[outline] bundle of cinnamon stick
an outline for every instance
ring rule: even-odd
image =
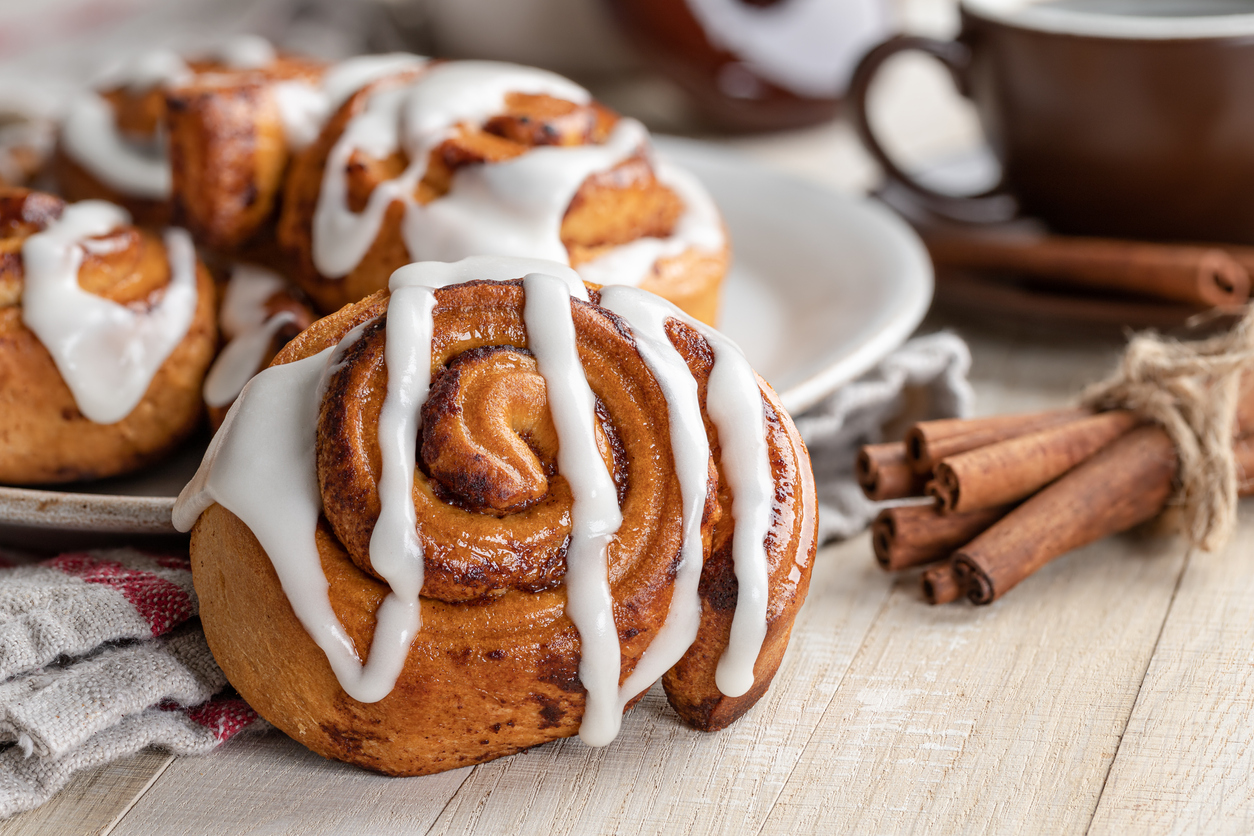
[[[922,574],[922,593],[931,604],[945,603],[965,595],[976,604],[988,604],[1053,559],[1072,550],[1150,520],[1162,512],[1172,494],[1178,466],[1174,446],[1161,426],[1144,423],[1123,409],[1101,412],[1076,407],[1030,414],[921,422],[911,427],[904,441],[862,447],[856,466],[859,482],[868,498],[876,501],[930,496],[931,502],[901,505],[883,510],[871,526],[876,562],[893,572],[933,563]],[[1233,440],[1242,496],[1254,494],[1254,386],[1250,386],[1238,409]]]

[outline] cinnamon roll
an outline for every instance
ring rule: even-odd
[[[123,208],[96,200],[70,204],[50,195],[19,189],[0,189],[0,483],[27,484],[98,478],[133,470],[163,455],[194,429],[201,414],[200,387],[216,344],[213,285],[184,230],[172,229],[158,234],[134,228]]]
[[[53,167],[61,191],[72,199],[99,198],[125,205],[141,223],[160,224],[177,218],[202,243],[225,252],[238,252],[272,219],[289,154],[284,115],[290,87],[299,91],[319,81],[324,69],[320,63],[277,53],[266,41],[253,35],[233,38],[216,52],[198,59],[185,59],[167,50],[148,51],[132,59],[97,91],[86,91],[73,100],[62,124]]]
[[[285,192],[277,237],[293,264],[296,279],[324,313],[383,289],[393,269],[417,259],[453,260],[477,254],[546,258],[569,264],[592,283],[635,285],[662,295],[702,321],[712,322],[729,253],[721,217],[707,193],[691,175],[654,159],[647,132],[639,122],[614,115],[573,82],[545,71],[490,61],[431,62],[375,81],[350,96],[326,124],[317,140],[294,157]]]
[[[392,774],[417,775],[483,762],[577,733],[591,746],[610,744],[624,713],[659,677],[679,716],[699,730],[717,730],[736,720],[764,694],[780,663],[797,612],[806,594],[815,546],[816,500],[808,456],[786,412],[732,343],[666,302],[634,287],[589,288],[565,264],[478,256],[461,262],[412,264],[394,273],[389,288],[312,324],[245,388],[175,507],[175,526],[192,532],[193,571],[208,643],[232,684],[266,719],[322,755]]]

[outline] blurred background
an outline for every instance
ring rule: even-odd
[[[656,132],[724,138],[774,165],[851,192],[873,188],[879,176],[856,139],[841,106],[851,69],[870,46],[897,30],[948,38],[958,31],[956,0],[38,0],[0,0],[0,121],[54,115],[73,91],[108,73],[123,57],[161,45],[185,53],[210,48],[237,33],[259,33],[284,49],[332,60],[366,52],[409,51],[432,56],[505,60],[550,68],[581,81],[611,107],[642,120]],[[906,55],[892,61],[873,90],[871,116],[906,166],[926,168],[942,181],[951,167],[964,182],[993,175],[970,170],[981,166],[979,129],[971,106],[958,96],[943,69],[925,57]]]

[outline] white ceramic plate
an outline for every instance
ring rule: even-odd
[[[767,169],[754,161],[697,141],[662,137],[659,152],[694,172],[707,185],[726,217],[734,247],[734,265],[725,286],[720,326],[742,346],[755,369],[774,385],[790,412],[801,412],[864,371],[905,340],[921,320],[930,303],[933,287],[931,266],[921,242],[897,216],[878,203],[849,197]],[[194,471],[203,450],[203,438],[168,461],[139,475],[101,481],[66,492],[0,487],[0,543],[57,548],[90,535],[170,535],[173,498]]]

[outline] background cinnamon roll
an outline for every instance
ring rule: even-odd
[[[478,254],[547,258],[571,265],[592,283],[635,285],[662,295],[703,321],[712,322],[729,255],[721,217],[705,190],[690,175],[654,159],[646,129],[637,121],[616,116],[571,81],[545,71],[490,61],[436,62],[373,82],[349,97],[327,123],[316,141],[295,157],[286,187],[277,238],[293,262],[294,277],[325,313],[383,288],[394,268],[419,259],[453,260]]]
[[[283,346],[317,319],[305,295],[275,272],[254,264],[238,263],[231,268],[231,274],[221,288],[218,318],[223,344],[206,377],[203,391],[211,427],[215,432],[224,420],[229,408],[248,381],[271,362]]]
[[[215,657],[239,693],[269,721],[321,754],[392,774],[424,774],[482,762],[576,733],[593,746],[612,742],[624,710],[661,677],[678,714],[698,729],[721,729],[749,709],[771,683],[808,586],[817,518],[809,458],[786,413],[733,344],[653,295],[624,286],[591,293],[572,270],[558,263],[474,257],[456,264],[424,263],[396,271],[389,294],[379,293],[316,322],[289,344],[240,397],[175,509],[175,524],[192,532],[192,563],[205,631]]]
[[[161,234],[135,229],[122,208],[95,200],[70,205],[51,195],[20,189],[0,189],[0,483],[27,484],[98,478],[132,470],[161,456],[194,430],[201,413],[200,387],[216,344],[213,285],[184,230],[170,229]]]
[[[323,73],[322,63],[276,53],[265,39],[242,35],[200,59],[187,59],[167,50],[156,50],[134,57],[98,91],[85,91],[71,103],[61,128],[52,168],[60,189],[70,199],[100,198],[126,206],[140,223],[159,224],[175,219],[188,227],[199,242],[225,252],[238,252],[272,219],[289,153],[284,120],[284,85],[315,85]]]

